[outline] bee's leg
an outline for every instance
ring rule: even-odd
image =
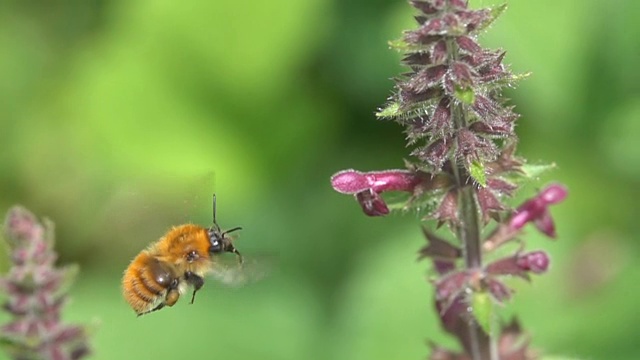
[[[152,312],[157,311],[167,306],[172,306],[176,303],[180,296],[178,289],[179,283],[178,279],[174,278],[171,282],[167,291],[167,295],[165,296],[165,300],[154,308],[148,311],[138,314],[138,316],[144,315]]]
[[[161,303],[154,308],[150,310],[143,312],[137,314],[138,317],[145,315],[158,310],[162,309],[165,305],[164,303]]]
[[[237,255],[239,264],[242,265],[244,262],[243,258],[239,251],[237,251],[234,247],[234,251],[233,252]]]
[[[165,303],[161,303],[154,308],[150,310],[143,313],[138,314],[138,316],[144,315],[152,312],[157,311],[161,309],[165,306]]]
[[[201,289],[204,284],[204,278],[192,272],[188,271],[186,271],[184,276],[186,281],[194,287],[194,290],[192,295],[191,304],[193,304],[195,297],[197,291]]]
[[[161,304],[162,306],[166,305],[168,306],[172,306],[176,303],[180,296],[178,289],[171,289],[167,294],[165,302]]]
[[[163,305],[172,306],[177,302],[180,296],[179,289],[178,291],[179,285],[179,279],[175,278],[173,278],[170,283],[168,289]]]
[[[231,252],[237,255],[239,263],[239,264],[243,264],[243,258],[239,251],[230,243],[229,244],[226,250],[227,252]]]

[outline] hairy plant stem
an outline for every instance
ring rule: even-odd
[[[456,228],[456,234],[462,245],[463,253],[465,261],[465,266],[467,270],[476,270],[482,268],[482,252],[480,230],[480,223],[478,206],[473,185],[465,174],[463,159],[456,158],[454,154],[451,159],[456,184],[458,188],[458,204],[460,223]],[[485,333],[481,327],[470,316],[466,324],[468,325],[470,350],[473,360],[492,360],[491,341],[489,334]],[[454,123],[457,128],[461,128],[466,126],[466,117],[461,105],[455,105],[452,112]]]
[[[458,194],[458,200],[461,224],[457,227],[457,235],[463,245],[463,250],[465,261],[465,266],[467,270],[478,270],[482,265],[479,219],[479,214],[475,197],[474,190],[471,184],[463,185]],[[491,347],[491,337],[471,318],[466,322],[468,327],[469,332],[471,349],[470,350],[474,360],[492,360]],[[456,171],[457,181],[465,181],[459,178],[460,171]]]
[[[452,165],[455,181],[458,188],[458,204],[460,223],[456,229],[456,234],[462,245],[465,262],[466,270],[474,270],[482,267],[482,251],[480,231],[480,223],[478,205],[472,183],[466,175],[464,160],[456,156],[454,151],[450,159]],[[474,360],[492,360],[491,348],[491,338],[470,316],[467,322],[471,349],[469,349]],[[455,104],[452,110],[452,118],[455,130],[466,128],[468,124],[465,112],[461,104]],[[459,48],[455,41],[447,40],[447,48],[450,61],[454,61],[458,58]]]

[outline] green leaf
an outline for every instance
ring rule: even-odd
[[[506,2],[505,4],[490,8],[490,14],[489,18],[479,25],[478,28],[473,31],[477,32],[481,31],[485,29],[490,25],[506,10],[507,6]]]
[[[514,183],[521,184],[526,183],[533,180],[537,180],[540,176],[546,172],[553,170],[557,167],[555,163],[545,164],[524,164],[520,166],[520,171],[516,172],[515,171],[504,175],[504,179]]]
[[[486,180],[485,169],[482,163],[476,160],[473,160],[469,165],[469,172],[473,179],[482,186],[485,187],[486,185]]]
[[[420,216],[431,213],[436,210],[442,197],[442,193],[439,191],[434,191],[416,196],[406,193],[401,193],[389,194],[384,197],[386,204],[391,211],[414,211]]]
[[[487,334],[491,334],[491,328],[493,313],[493,304],[490,297],[488,293],[484,292],[474,292],[472,296],[471,306],[473,314],[477,322],[480,326]]]
[[[388,45],[393,49],[400,51],[407,51],[409,44],[402,39],[398,39],[394,40],[388,41]]]
[[[470,87],[468,88],[462,88],[456,87],[455,92],[455,97],[462,102],[470,105],[474,103],[475,101],[475,94],[473,90],[474,89]]]
[[[534,179],[538,177],[542,174],[546,172],[554,169],[557,167],[555,163],[548,164],[525,164],[520,167],[525,176],[530,179]]]
[[[508,79],[510,83],[511,84],[515,82],[520,82],[518,81],[524,80],[530,77],[533,74],[530,72],[525,72],[527,73],[516,74],[512,74]]]
[[[400,108],[400,104],[397,102],[393,102],[388,105],[383,109],[376,113],[376,117],[381,118],[392,118],[401,115]]]
[[[542,360],[582,360],[579,358],[566,356],[558,355],[548,355],[542,357]]]
[[[400,52],[409,52],[424,51],[429,49],[429,47],[427,46],[417,44],[413,44],[406,42],[404,39],[400,38],[402,39],[393,40],[389,41],[388,44],[391,48]]]
[[[530,77],[532,73],[527,71],[526,73],[516,74],[511,74],[507,77],[498,79],[487,84],[487,89],[494,89],[502,87],[516,87],[517,83]]]

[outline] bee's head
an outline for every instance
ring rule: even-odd
[[[213,200],[213,224],[207,231],[209,239],[210,244],[209,251],[210,254],[219,254],[225,252],[231,252],[238,255],[239,261],[242,262],[242,256],[233,245],[231,238],[227,237],[226,235],[232,232],[243,229],[240,227],[236,227],[229,230],[223,232],[217,223],[216,218],[216,197],[214,193]]]
[[[241,227],[238,227],[222,232],[216,224],[207,230],[210,244],[209,253],[213,254],[217,254],[225,252],[231,252],[236,254],[240,256],[239,252],[234,247],[230,238],[226,236],[229,233],[234,231],[241,230]]]

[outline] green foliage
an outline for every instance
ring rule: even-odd
[[[407,42],[403,39],[401,38],[402,39],[398,39],[390,41],[388,43],[391,48],[399,52],[405,53],[406,52],[422,51],[427,49],[426,45],[425,47],[416,44],[412,44]]]
[[[557,166],[554,162],[549,164],[523,164],[521,169],[526,177],[533,179],[537,178],[548,171],[555,169]]]
[[[492,334],[496,333],[493,330],[492,325],[494,321],[494,305],[492,300],[490,294],[483,292],[474,292],[471,297],[471,301],[470,303],[473,315],[479,326],[488,334]]]
[[[498,17],[500,17],[507,8],[507,3],[503,3],[503,4],[490,8],[490,17],[483,23],[478,27],[478,31],[481,31],[485,29],[491,25]]]
[[[483,187],[485,187],[487,181],[486,176],[485,169],[482,163],[474,160],[469,165],[469,173],[474,180],[475,181]]]
[[[376,113],[377,118],[382,118],[387,119],[394,118],[401,115],[400,108],[400,104],[397,102],[393,102],[387,105],[387,106]]]
[[[457,99],[463,103],[468,104],[473,104],[475,101],[475,94],[472,88],[464,88],[456,87],[455,91],[455,95],[456,99]]]
[[[551,163],[545,164],[546,163],[530,164],[526,163],[521,165],[520,172],[514,172],[510,173],[505,176],[508,180],[518,183],[525,183],[540,179],[544,175],[549,172],[557,169],[557,165],[555,163]]]

